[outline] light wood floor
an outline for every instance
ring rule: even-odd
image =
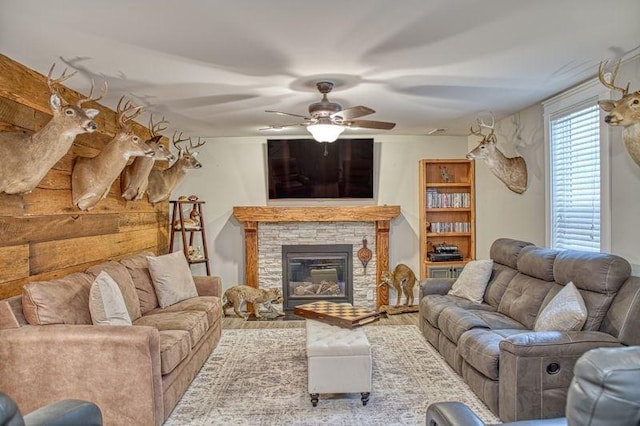
[[[255,329],[278,328],[300,328],[304,327],[304,320],[271,320],[247,321],[241,318],[234,316],[223,317],[223,329]],[[402,313],[404,314],[391,315],[386,318],[382,315],[381,319],[369,325],[418,325],[418,313]]]

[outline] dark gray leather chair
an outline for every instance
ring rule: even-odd
[[[530,426],[591,425],[623,426],[640,425],[640,345],[630,347],[606,348],[593,349],[585,353],[577,362],[574,369],[574,375],[568,393],[565,411],[566,417],[540,420],[530,420],[508,423],[504,425]],[[427,409],[427,426],[481,426],[486,425],[465,404],[458,402],[441,402],[432,404]]]
[[[5,394],[0,391],[0,426],[102,426],[102,417],[100,409],[96,404],[86,401],[68,399],[55,402],[31,412],[23,417],[14,401]]]

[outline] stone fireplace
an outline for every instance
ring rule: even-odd
[[[283,288],[283,260],[282,247],[289,245],[322,245],[345,244],[351,245],[352,273],[352,300],[354,305],[376,309],[388,304],[388,288],[378,286],[382,272],[389,269],[389,235],[390,221],[400,213],[400,206],[365,206],[343,207],[315,206],[317,207],[234,207],[233,215],[244,224],[245,250],[245,284],[255,287],[268,288]],[[362,247],[365,236],[373,255],[366,269],[358,259],[357,252]],[[323,281],[318,274],[330,278],[334,276],[332,271],[314,272],[316,281]],[[324,269],[333,269],[327,265]],[[299,292],[306,291],[302,287]]]
[[[291,310],[298,305],[323,300],[331,301],[337,303],[353,303],[353,293],[352,258],[353,246],[349,244],[324,244],[320,245],[282,245],[282,286],[285,310]]]

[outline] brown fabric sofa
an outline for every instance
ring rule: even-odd
[[[221,337],[221,280],[217,277],[194,277],[199,296],[178,303],[163,309],[159,307],[147,266],[146,256],[153,253],[141,253],[119,262],[110,261],[93,267],[82,273],[76,273],[51,281],[30,283],[24,286],[22,295],[0,301],[0,390],[11,395],[22,411],[27,412],[58,399],[71,398],[92,401],[100,407],[106,425],[161,425],[167,418]],[[110,274],[121,289],[133,326],[93,326],[89,310],[89,291],[94,277],[103,270]]]
[[[630,276],[631,268],[627,261],[615,255],[570,250],[560,251],[537,247],[527,242],[509,239],[498,239],[492,245],[490,255],[494,262],[492,274],[481,304],[446,294],[455,280],[429,279],[421,280],[419,326],[424,336],[443,356],[493,412],[504,421],[556,417],[563,413],[574,364],[581,355],[591,348],[640,344],[640,278]],[[568,282],[573,282],[583,297],[588,313],[587,320],[581,331],[561,332],[532,332],[537,315]]]

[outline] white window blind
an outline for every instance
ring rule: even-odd
[[[551,240],[552,248],[600,251],[601,184],[600,179],[600,138],[599,107],[594,104],[566,114],[554,117],[550,120],[551,188]]]

